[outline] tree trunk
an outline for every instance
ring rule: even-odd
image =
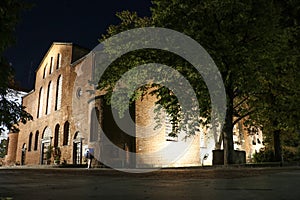
[[[282,152],[281,143],[280,134],[280,130],[276,130],[273,132],[274,146],[274,156],[275,154],[274,158],[276,162],[282,162]]]
[[[226,115],[225,122],[222,133],[223,133],[223,139],[224,157],[224,165],[234,164],[233,151],[234,151],[233,136],[233,91],[231,90],[232,91],[227,91],[228,98],[228,102]]]
[[[234,162],[233,154],[234,148],[233,141],[232,124],[232,120],[229,119],[228,120],[226,116],[226,121],[223,130],[223,139],[224,157],[224,165],[226,165],[233,164]]]

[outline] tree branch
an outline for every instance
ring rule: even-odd
[[[246,97],[242,100],[236,105],[234,106],[234,110],[235,109],[241,105],[250,98],[249,97],[248,95],[247,97]]]
[[[252,110],[248,112],[243,115],[239,116],[236,120],[233,121],[233,126],[241,120],[246,117],[255,112],[255,108],[254,110]]]

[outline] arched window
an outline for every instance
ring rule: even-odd
[[[9,138],[8,136],[6,143],[6,151],[5,149],[6,154],[5,155],[9,154],[8,153],[9,145]]]
[[[55,110],[59,110],[61,108],[61,104],[62,90],[62,76],[60,75],[57,80],[56,94],[55,103]]]
[[[37,150],[38,146],[39,132],[40,131],[36,131],[35,136],[34,150],[35,152]]]
[[[52,95],[52,83],[50,80],[48,87],[47,95],[46,104],[46,114],[50,114],[51,109]]]
[[[51,133],[51,129],[47,126],[44,130],[43,132],[42,139],[51,139],[52,135]]]
[[[32,135],[33,137],[32,131],[29,135],[28,147],[28,151],[31,151],[32,141]]]
[[[68,145],[69,135],[69,123],[67,120],[64,125],[63,140],[63,145]]]
[[[98,122],[99,116],[99,110],[95,107],[94,107],[91,112],[91,116],[90,133],[90,142],[93,142],[98,140],[98,136],[99,124],[99,120]]]
[[[53,57],[51,57],[50,62],[50,68],[49,73],[50,75],[53,71]]]
[[[58,52],[57,59],[56,69],[59,69],[60,67],[61,61],[61,57],[59,53]]]
[[[54,142],[54,147],[58,147],[59,141],[59,132],[60,126],[58,123],[55,127]]]
[[[37,118],[41,117],[42,116],[43,102],[42,104],[43,100],[43,88],[41,87],[39,91],[38,104],[37,114]]]
[[[44,68],[43,75],[43,80],[46,76],[47,63]]]

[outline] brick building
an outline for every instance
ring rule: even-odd
[[[202,164],[204,155],[208,156],[205,164],[212,164],[212,151],[215,147],[214,139],[208,137],[202,129],[193,137],[183,140],[184,134],[179,134],[178,138],[171,138],[167,136],[171,126],[167,116],[162,114],[162,125],[159,129],[155,129],[155,116],[153,111],[155,107],[155,96],[147,95],[141,100],[136,101],[129,109],[129,117],[119,119],[120,124],[116,124],[112,113],[112,109],[104,103],[105,92],[96,90],[90,82],[92,78],[93,64],[93,54],[88,50],[71,43],[53,43],[41,62],[36,72],[35,88],[23,98],[23,104],[34,120],[21,125],[19,133],[8,133],[9,143],[8,152],[5,161],[8,166],[17,163],[25,165],[47,164],[47,150],[49,146],[60,149],[61,155],[59,160],[71,164],[84,164],[84,151],[90,149],[98,162],[114,167],[162,167],[195,166]],[[247,137],[243,131],[238,135]],[[244,149],[240,145],[236,148]],[[242,140],[240,136],[237,140]]]

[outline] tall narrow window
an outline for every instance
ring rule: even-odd
[[[60,68],[61,58],[60,54],[58,52],[57,59],[56,69],[59,69]]]
[[[8,153],[9,145],[9,138],[8,136],[6,143],[5,155],[9,154]]]
[[[53,57],[51,57],[50,62],[50,67],[49,74],[52,74],[53,70]]]
[[[34,150],[35,152],[37,150],[38,146],[39,132],[40,131],[36,131],[35,136]]]
[[[173,123],[171,119],[171,117],[166,111],[165,113],[165,133],[166,141],[176,141],[176,142],[178,141],[178,137],[175,135],[173,135],[174,124]]]
[[[28,151],[31,151],[32,141],[32,135],[33,137],[32,131],[29,135],[28,147]]]
[[[43,75],[43,80],[46,76],[47,63],[44,68]]]
[[[64,125],[63,140],[63,145],[68,145],[69,135],[69,123],[67,120]]]
[[[42,116],[43,102],[42,104],[43,100],[43,89],[41,86],[39,93],[38,102],[37,117],[38,118]]]
[[[99,116],[99,110],[95,107],[94,107],[91,112],[91,116],[90,133],[90,142],[93,142],[98,140],[98,136],[99,124],[99,120],[98,122]]]
[[[59,110],[61,108],[61,104],[62,90],[62,76],[60,75],[57,80],[56,94],[55,103],[55,110]]]
[[[54,142],[54,147],[58,147],[59,139],[59,132],[60,126],[58,123],[55,127]]]
[[[48,87],[47,95],[46,104],[46,114],[50,114],[51,109],[52,97],[52,83],[50,80]]]

